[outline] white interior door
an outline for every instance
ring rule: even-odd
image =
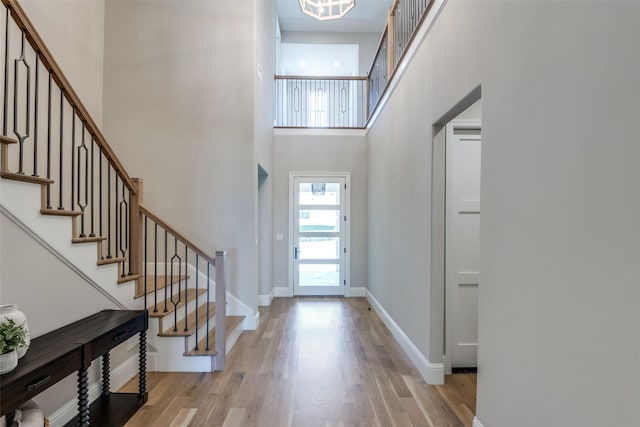
[[[447,373],[451,373],[451,368],[468,368],[477,366],[478,329],[479,249],[481,140],[480,124],[474,122],[453,121],[447,125],[446,134],[446,244],[445,278],[446,288],[446,365]]]
[[[346,177],[296,176],[293,180],[293,285],[293,295],[344,295],[346,283],[346,192]]]

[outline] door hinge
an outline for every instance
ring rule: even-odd
[[[347,221],[347,217],[345,214],[344,219],[345,223]]]
[[[345,191],[347,189],[347,185],[345,182],[344,187]]]
[[[343,282],[343,285],[347,286],[346,285],[346,278]]]
[[[346,246],[344,249],[344,253],[346,254]]]

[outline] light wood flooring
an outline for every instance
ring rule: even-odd
[[[382,322],[363,298],[276,298],[270,307],[260,308],[261,324],[258,330],[244,332],[228,356],[225,371],[216,373],[148,373],[149,402],[127,423],[127,427],[170,426],[274,427],[427,426],[434,427],[471,426],[475,410],[476,374],[459,374],[448,376],[445,386],[430,386],[425,383]],[[137,379],[132,379],[121,391],[137,392]]]

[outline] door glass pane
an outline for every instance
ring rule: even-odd
[[[340,286],[340,277],[339,264],[301,264],[299,266],[299,286]]]
[[[299,232],[340,232],[340,220],[339,222],[340,210],[321,210],[317,209],[313,210],[305,210],[301,209],[299,212]]]
[[[338,259],[339,257],[340,237],[300,237],[299,244],[299,259]]]
[[[299,205],[340,205],[340,183],[299,183]]]

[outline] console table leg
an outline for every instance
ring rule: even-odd
[[[139,354],[139,397],[146,399],[147,390],[146,389],[146,372],[147,368],[146,353],[147,346],[146,339],[146,330],[140,331]]]
[[[84,369],[78,370],[78,427],[84,427],[89,426],[89,407],[88,384],[88,370]]]
[[[107,396],[111,393],[110,390],[110,353],[108,352],[102,356],[102,395]]]

